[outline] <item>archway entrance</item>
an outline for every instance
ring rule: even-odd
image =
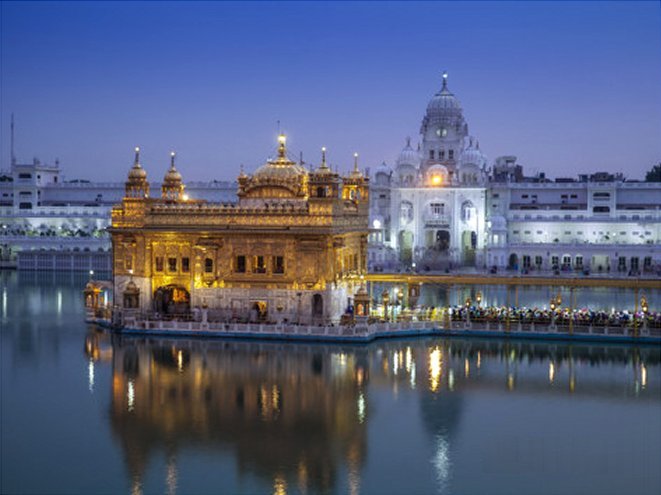
[[[312,298],[312,318],[318,318],[323,317],[323,298],[321,294],[314,294]]]
[[[413,246],[413,234],[409,231],[402,230],[399,234],[400,260],[402,263],[409,264],[412,262]]]
[[[251,322],[263,322],[267,320],[268,316],[268,305],[266,301],[256,301],[252,303],[250,318]]]
[[[464,262],[467,264],[475,264],[475,251],[477,244],[477,234],[473,231],[464,231],[462,235],[462,250],[464,258]]]
[[[449,231],[445,230],[437,230],[436,233],[436,249],[443,251],[447,251],[450,246],[450,235]]]
[[[167,286],[160,287],[155,291],[153,305],[154,311],[163,314],[173,315],[178,314],[188,314],[190,311],[190,293],[184,287],[176,285],[169,285]]]
[[[518,269],[518,258],[517,254],[513,253],[512,253],[509,258],[509,262],[508,267],[511,269]]]

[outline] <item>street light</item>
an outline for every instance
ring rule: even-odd
[[[480,307],[482,300],[482,295],[481,291],[478,291],[476,295],[476,300],[478,307]]]
[[[465,301],[466,313],[466,326],[470,325],[470,315],[469,313],[472,302],[470,298],[471,297],[467,297]]]
[[[389,293],[387,289],[384,289],[384,290],[381,295],[384,306],[384,318],[387,322],[388,320],[388,309],[389,297]]]
[[[647,315],[649,311],[649,306],[646,298],[645,295],[642,295],[640,301],[641,308],[643,313],[643,329],[647,329]]]

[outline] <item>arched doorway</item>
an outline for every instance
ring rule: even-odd
[[[321,294],[314,294],[312,297],[312,311],[311,313],[313,318],[319,318],[323,317],[323,298]]]
[[[447,251],[450,246],[450,235],[449,231],[445,230],[437,230],[436,233],[436,248],[440,251]]]
[[[263,322],[267,320],[268,316],[268,305],[266,301],[256,301],[252,303],[250,318],[251,322]]]
[[[190,311],[190,293],[183,286],[171,285],[160,287],[154,293],[153,307],[155,312],[171,315],[178,314],[188,314]]]
[[[413,245],[413,235],[410,231],[402,230],[399,234],[400,262],[408,264],[412,263]]]
[[[510,254],[508,267],[511,269],[518,269],[518,258],[517,254],[513,253],[511,254]]]
[[[466,230],[462,235],[462,250],[464,258],[464,262],[467,264],[475,264],[475,250],[477,243],[477,236],[475,232]]]

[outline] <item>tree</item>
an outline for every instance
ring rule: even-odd
[[[647,172],[645,178],[645,182],[661,182],[661,162],[659,162],[659,163],[653,166],[651,170]]]

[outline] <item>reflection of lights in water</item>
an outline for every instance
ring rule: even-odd
[[[175,495],[177,487],[177,470],[176,459],[173,454],[168,460],[166,477],[167,495]]]
[[[284,476],[280,474],[276,474],[273,485],[273,495],[287,495],[287,485]]]
[[[135,392],[133,379],[128,381],[127,397],[127,401],[128,411],[130,412],[134,410],[135,404]]]
[[[277,411],[279,408],[279,390],[276,384],[272,386],[271,398],[271,402],[273,409]]]
[[[415,363],[412,363],[411,367],[410,376],[410,385],[412,389],[415,389],[416,385],[416,367]]]
[[[516,354],[515,350],[513,348],[510,353],[509,359],[511,363],[512,362],[515,360]]]
[[[549,365],[549,382],[552,384],[554,382],[555,374],[555,366],[553,362],[550,362]]]
[[[507,380],[507,387],[510,391],[514,389],[514,376],[512,373],[508,373]]]
[[[477,361],[476,365],[479,370],[481,366],[481,353],[482,352],[478,351],[477,356]]]
[[[645,365],[641,365],[641,384],[643,388],[645,388],[647,384],[647,371]]]
[[[88,363],[88,387],[90,392],[94,391],[95,378],[95,374],[94,363],[93,359],[90,359]]]
[[[357,402],[357,412],[359,423],[361,424],[364,422],[366,413],[366,403],[365,398],[363,393],[361,392],[359,395]]]
[[[569,386],[569,388],[570,392],[574,392],[576,387],[576,382],[575,375],[572,373],[570,377]]]
[[[393,356],[393,371],[394,375],[397,375],[398,374],[399,364],[399,356],[397,352],[395,352]]]
[[[437,346],[429,353],[429,372],[430,390],[433,392],[437,391],[439,387],[442,370],[442,355],[440,350]]]
[[[298,466],[298,486],[299,492],[303,494],[307,493],[308,477],[308,471],[306,466],[303,460],[300,460]]]
[[[360,492],[360,484],[361,480],[360,475],[360,462],[361,456],[358,448],[355,444],[352,445],[347,453],[348,481],[350,495],[358,495]]]
[[[411,349],[410,347],[407,347],[406,352],[405,362],[406,370],[409,374],[411,372],[412,364],[413,366],[413,361]]]
[[[2,317],[5,318],[7,317],[7,289],[3,287],[2,298]]]
[[[59,290],[57,292],[57,311],[58,315],[60,315],[62,311],[62,292],[63,291]]]
[[[433,456],[432,461],[435,471],[437,482],[444,484],[447,480],[450,473],[451,464],[449,456],[449,445],[447,440],[443,436],[439,435],[436,438],[436,449]]]
[[[180,349],[177,353],[177,362],[178,370],[179,372],[183,372],[183,353]]]
[[[454,370],[452,369],[450,369],[448,375],[448,387],[450,391],[453,391],[454,389]]]
[[[466,378],[468,378],[470,373],[470,364],[468,359],[465,359],[464,366],[464,373]]]
[[[142,495],[143,493],[142,488],[142,484],[139,476],[135,476],[132,483],[131,491],[131,495]]]

